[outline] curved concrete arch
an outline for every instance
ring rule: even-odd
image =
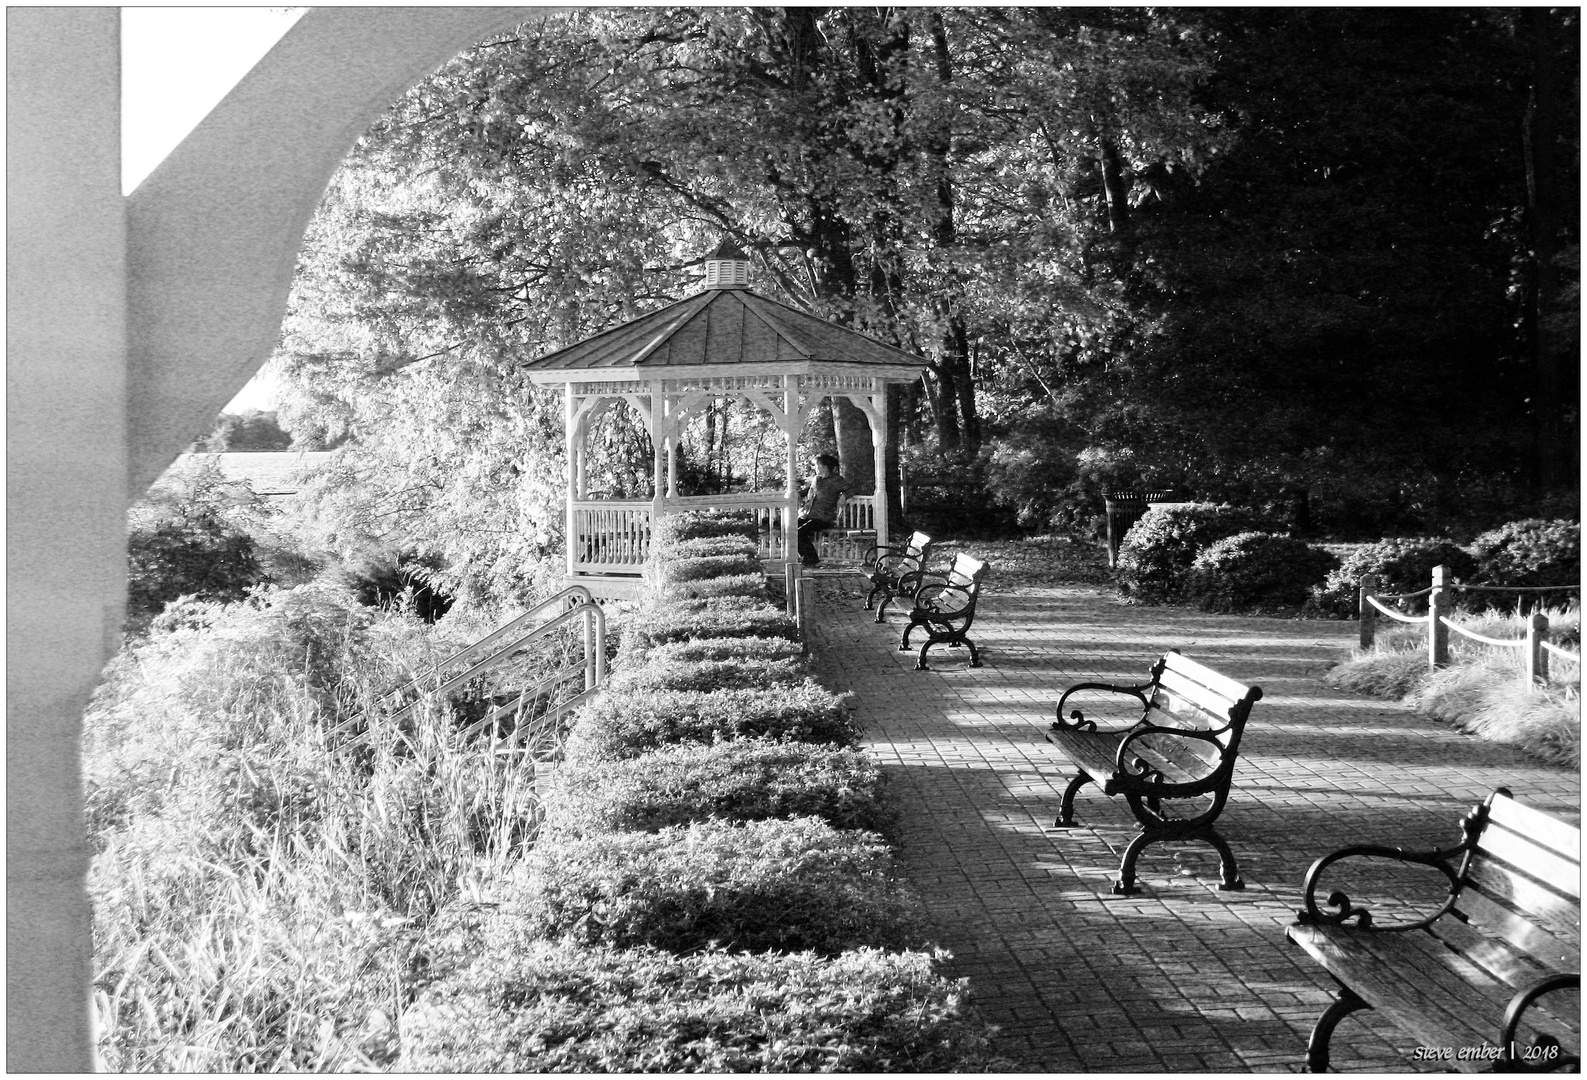
[[[10,1071],[88,1071],[95,1064],[88,997],[91,968],[79,736],[82,713],[106,660],[118,645],[125,600],[125,509],[243,385],[276,345],[302,235],[333,173],[356,139],[404,90],[477,40],[555,9],[498,7],[328,8],[307,13],[129,198],[119,192],[119,11],[114,8],[33,7],[7,9],[7,1059]]]
[[[276,344],[302,236],[335,169],[370,123],[412,85],[468,46],[491,34],[552,10],[503,7],[340,7],[310,10],[127,199],[130,499],[135,499],[219,412],[265,360]]]

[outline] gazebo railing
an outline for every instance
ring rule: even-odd
[[[642,571],[650,551],[653,507],[651,500],[582,500],[573,502],[571,537],[572,552],[571,569],[576,573],[619,574],[638,574]]]

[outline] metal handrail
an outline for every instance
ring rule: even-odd
[[[463,672],[438,686],[433,693],[441,694],[456,688],[482,672],[514,655],[521,647],[546,636],[576,617],[584,621],[583,673],[586,694],[602,686],[606,680],[606,625],[604,612],[585,586],[570,586],[491,634],[432,668],[432,675],[458,660],[475,654],[487,645],[499,642],[533,615],[544,611],[552,605],[575,594],[581,594],[586,598],[555,617],[510,640],[491,655],[473,664]],[[329,731],[326,737],[332,737],[357,723],[361,717],[350,718]],[[397,720],[412,711],[420,702],[415,700],[392,714],[390,719]],[[381,697],[385,699],[398,691],[416,686],[421,679],[417,678]],[[568,679],[575,677],[571,672],[564,672],[550,678],[555,679],[563,675]],[[361,740],[361,734],[348,745]]]

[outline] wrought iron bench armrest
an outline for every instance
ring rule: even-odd
[[[1148,705],[1146,693],[1154,684],[1148,683],[1125,686],[1101,683],[1081,683],[1069,687],[1060,698],[1056,710],[1056,720],[1052,727],[1057,730],[1096,731],[1096,721],[1087,720],[1078,708],[1070,714],[1069,720],[1074,722],[1066,722],[1063,711],[1065,703],[1072,694],[1080,691],[1095,690],[1133,696],[1139,701],[1144,710]]]
[[[1308,870],[1302,887],[1306,908],[1297,912],[1297,922],[1304,924],[1342,924],[1353,918],[1359,928],[1376,932],[1399,932],[1426,927],[1438,920],[1453,907],[1460,890],[1459,866],[1452,866],[1470,846],[1469,840],[1451,849],[1436,848],[1425,852],[1409,852],[1401,848],[1371,844],[1346,847],[1316,860]],[[1318,907],[1316,895],[1318,879],[1327,868],[1342,860],[1357,857],[1392,859],[1399,862],[1434,867],[1443,873],[1450,885],[1449,894],[1436,912],[1415,922],[1377,925],[1367,907],[1356,907],[1345,892],[1336,889],[1326,898],[1326,906],[1338,909],[1327,914]]]

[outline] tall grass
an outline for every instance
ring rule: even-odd
[[[400,729],[372,708],[381,690],[414,677],[454,644],[414,618],[362,609],[350,595],[321,586],[303,586],[232,605],[186,605],[114,662],[85,719],[85,772],[90,840],[96,851],[88,881],[94,910],[95,999],[101,1059],[107,1069],[229,1071],[368,1068],[388,1064],[396,1053],[394,1019],[409,1000],[408,953],[427,919],[452,897],[497,873],[527,850],[541,819],[533,762],[458,741],[446,704],[437,703]],[[335,752],[325,734],[350,716],[373,716],[368,736],[352,751]]]
[[[1520,746],[1545,760],[1580,767],[1580,668],[1553,657],[1547,684],[1525,685],[1525,659],[1520,648],[1494,648],[1450,632],[1450,665],[1433,673],[1428,670],[1426,628],[1396,623],[1380,628],[1371,651],[1357,650],[1328,676],[1333,685],[1374,696],[1403,699],[1423,713],[1482,739]],[[1500,640],[1524,638],[1528,617],[1518,612],[1490,611],[1455,615],[1455,621],[1477,634]],[[1545,609],[1551,642],[1580,649],[1580,614],[1578,605]]]

